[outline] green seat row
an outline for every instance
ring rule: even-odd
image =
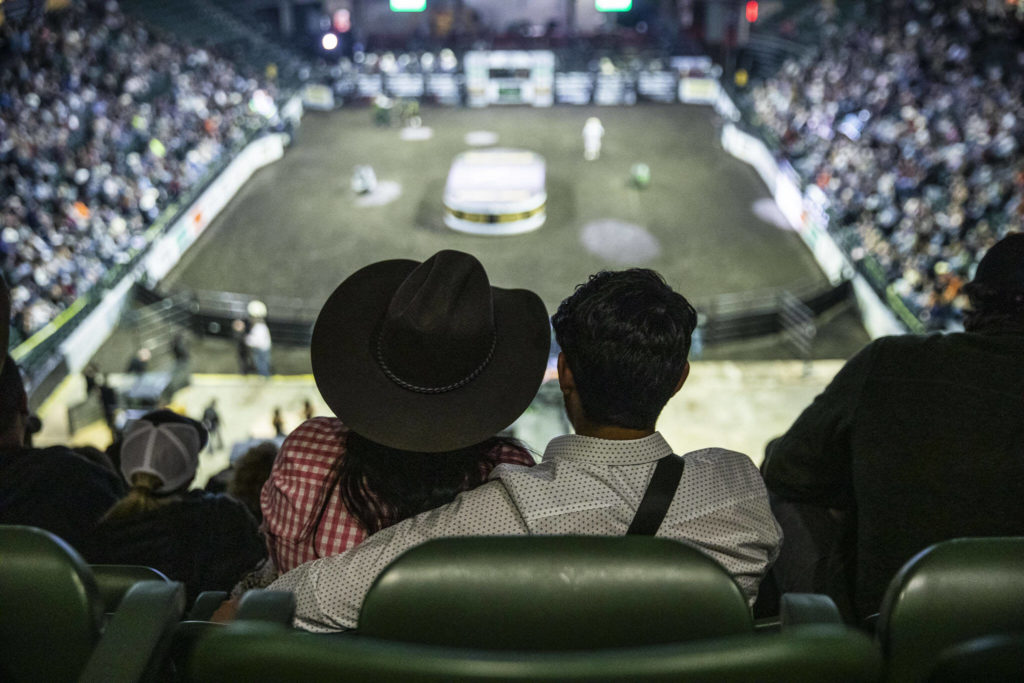
[[[319,637],[286,628],[294,611],[294,596],[261,591],[247,594],[239,615],[267,622],[242,621],[225,628],[205,622],[183,621],[183,587],[148,567],[86,566],[75,551],[51,534],[31,527],[0,526],[0,678],[6,681],[138,681],[173,675],[199,680],[506,680],[908,681],[1024,680],[1024,538],[959,539],[934,545],[910,561],[892,581],[879,617],[875,639],[838,623],[837,611],[824,596],[784,595],[779,633],[755,632],[745,598],[729,574],[700,551],[669,539],[630,537],[494,537],[438,539],[409,550],[379,575],[364,601],[358,634]]]

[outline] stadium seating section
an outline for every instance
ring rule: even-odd
[[[330,636],[306,634],[288,628],[296,607],[292,594],[252,590],[243,597],[235,622],[226,627],[206,621],[225,594],[209,595],[185,615],[181,586],[144,567],[90,567],[56,536],[30,527],[0,526],[0,669],[9,680],[98,681],[179,680],[204,681],[243,680],[576,681],[1007,681],[1019,678],[1024,633],[1024,538],[957,539],[932,546],[909,562],[891,584],[879,618],[876,638],[838,623],[838,613],[825,596],[786,595],[774,627],[755,630],[741,594],[725,571],[687,545],[662,539],[633,537],[496,537],[437,539],[407,552],[382,573],[363,606],[360,631]]]
[[[256,88],[277,92],[263,77],[269,66],[291,85],[305,78],[321,82],[379,71],[388,63],[400,71],[441,68],[420,49],[402,55],[366,53],[366,59],[344,60],[330,69],[275,45],[262,26],[222,0],[191,0],[179,3],[128,0],[123,12],[109,2],[47,15],[45,31],[0,30],[13,62],[3,73],[0,113],[9,143],[0,148],[1,223],[0,264],[13,288],[16,341],[39,329],[78,298],[111,280],[149,241],[154,220],[204,182],[263,121],[247,105]],[[907,2],[898,10],[840,15],[821,10],[815,3],[793,3],[754,32],[746,57],[761,65],[779,65],[777,72],[738,97],[751,122],[791,162],[803,183],[821,190],[833,214],[831,229],[869,280],[906,305],[926,330],[957,326],[964,301],[959,291],[987,247],[1009,230],[1019,229],[1024,211],[1024,169],[1021,159],[1024,119],[1015,108],[1024,93],[1019,44],[1021,22],[990,16],[980,4],[960,1],[935,9]],[[670,54],[697,48],[679,37],[666,53],[558,47],[561,70],[611,68],[634,71],[667,64]],[[172,61],[182,66],[172,78],[157,67]],[[58,51],[70,58],[50,59]]]
[[[800,40],[776,73],[741,98],[761,132],[792,165],[803,184],[818,188],[832,212],[830,229],[870,281],[904,302],[926,329],[945,329],[957,324],[965,302],[959,291],[986,249],[1009,231],[1020,231],[1024,214],[1024,121],[1018,108],[1024,89],[1020,44],[1022,22],[979,3],[962,2],[874,4],[868,12],[851,9],[846,16],[818,8],[804,27],[791,26],[791,36]]]

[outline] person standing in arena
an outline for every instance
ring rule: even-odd
[[[221,430],[221,418],[217,408],[217,398],[212,398],[209,403],[204,409],[202,417],[202,424],[207,431],[209,436],[209,441],[210,451],[213,452],[224,448],[224,442]]]
[[[584,143],[584,159],[588,161],[596,160],[599,158],[602,144],[602,140],[605,131],[601,122],[597,117],[591,117],[587,119],[582,132]]]
[[[832,596],[852,621],[877,613],[889,582],[905,562],[931,544],[960,536],[1024,536],[1024,234],[1015,232],[991,247],[979,264],[973,281],[964,287],[973,309],[966,314],[963,333],[890,337],[874,340],[851,359],[784,435],[769,443],[762,469],[788,540],[776,569],[779,591],[825,592]],[[814,541],[804,530],[817,529]]]
[[[253,371],[254,367],[252,355],[247,342],[247,337],[250,325],[245,320],[239,319],[234,319],[231,325],[231,337],[235,343],[239,374],[247,375]]]
[[[500,465],[488,483],[459,495],[454,502],[385,528],[348,552],[309,562],[282,576],[269,588],[295,592],[297,602],[296,626],[317,632],[355,628],[362,599],[379,572],[404,551],[434,537],[474,535],[568,534],[620,535],[635,531],[634,519],[656,470],[676,479],[664,492],[670,504],[657,512],[663,517],[646,532],[687,542],[717,560],[736,580],[752,603],[760,581],[778,552],[780,537],[759,472],[747,455],[710,447],[678,456],[654,427],[663,406],[681,388],[689,372],[687,354],[697,312],[654,271],[638,269],[598,273],[562,303],[552,322],[562,350],[558,358],[558,376],[567,414],[577,434],[557,437],[548,444],[543,461],[533,468]],[[366,415],[371,423],[386,411]],[[515,375],[507,372],[505,382],[513,383]]]
[[[255,315],[252,319],[252,324],[245,337],[245,343],[252,359],[257,373],[264,378],[269,378],[271,371],[271,352],[272,344],[270,332],[266,322],[264,307],[262,315]]]

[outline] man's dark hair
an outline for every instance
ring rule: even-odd
[[[965,313],[964,326],[969,332],[1007,324],[1018,325],[1024,324],[1024,233],[1010,233],[991,246],[978,264],[973,280],[963,288],[971,303],[971,310]]]
[[[967,284],[964,288],[971,304],[971,309],[964,312],[964,327],[968,332],[978,331],[988,328],[1008,324],[1024,325],[1024,292],[1003,291],[985,284],[972,282]]]
[[[593,275],[560,305],[552,320],[557,341],[572,372],[585,416],[593,422],[633,429],[650,429],[677,386],[685,367],[692,334],[697,322],[697,313],[685,298],[671,289],[659,274],[649,269],[632,269],[623,271],[603,271]]]

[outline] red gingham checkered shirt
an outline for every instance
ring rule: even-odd
[[[306,421],[287,436],[275,460],[270,477],[261,491],[261,506],[264,518],[263,525],[270,555],[278,571],[282,574],[310,560],[338,554],[360,543],[368,533],[347,511],[334,491],[315,538],[315,544],[300,539],[311,518],[318,510],[318,497],[333,463],[345,454],[345,440],[348,430],[338,418],[317,417]],[[493,452],[487,471],[502,463],[533,465],[535,461],[527,451],[505,446]]]

